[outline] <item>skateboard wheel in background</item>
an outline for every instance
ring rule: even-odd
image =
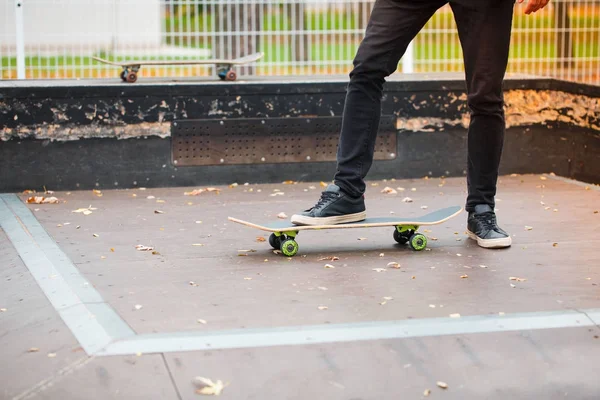
[[[230,70],[226,73],[226,80],[231,81],[235,81],[237,77],[236,71]]]
[[[294,239],[287,239],[283,241],[282,241],[280,249],[285,256],[291,257],[297,254],[299,247],[297,243]]]
[[[427,244],[427,240],[426,236],[420,233],[416,233],[412,235],[411,236],[409,242],[410,247],[414,250],[419,251],[423,250],[426,248]]]
[[[137,74],[135,72],[131,72],[129,73],[128,73],[126,78],[127,82],[132,83],[136,82],[137,80]]]
[[[271,233],[271,234],[269,237],[269,243],[273,249],[279,250],[281,246],[281,241],[282,237],[284,240],[285,238],[283,235],[279,236],[279,237],[274,234],[276,233]]]

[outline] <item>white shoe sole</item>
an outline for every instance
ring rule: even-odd
[[[490,239],[482,239],[473,233],[471,231],[467,230],[468,235],[471,239],[475,240],[480,247],[487,248],[501,248],[510,247],[512,243],[512,240],[510,236],[506,238]]]
[[[298,225],[334,225],[362,221],[366,219],[366,211],[357,213],[337,216],[325,217],[309,217],[301,215],[294,214],[291,218],[291,223]]]

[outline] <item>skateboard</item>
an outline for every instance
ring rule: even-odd
[[[216,64],[217,74],[221,80],[233,81],[237,79],[237,75],[233,69],[233,66],[255,62],[264,56],[264,53],[259,52],[246,56],[233,59],[219,59],[197,60],[182,60],[162,61],[140,60],[115,62],[96,57],[91,57],[95,60],[102,63],[121,67],[123,69],[120,75],[121,79],[126,82],[133,83],[137,81],[137,74],[142,65],[191,65]]]
[[[227,218],[230,221],[263,231],[272,232],[269,238],[269,244],[275,249],[280,250],[283,255],[291,257],[297,254],[299,248],[296,238],[300,231],[334,229],[369,228],[394,226],[393,239],[400,244],[409,244],[410,248],[416,251],[423,251],[427,245],[427,237],[421,233],[417,232],[420,226],[427,226],[440,224],[460,214],[463,209],[459,206],[452,206],[431,212],[423,216],[406,218],[396,217],[381,217],[367,218],[363,221],[333,225],[295,225],[288,221],[275,221],[259,224],[231,217]]]

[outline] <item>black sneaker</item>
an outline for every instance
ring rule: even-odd
[[[468,234],[471,239],[476,240],[479,246],[486,248],[498,248],[509,247],[512,243],[511,237],[497,225],[496,216],[492,208],[488,205],[476,205],[474,211],[469,213],[468,222]]]
[[[366,218],[366,210],[363,195],[358,198],[353,198],[342,192],[340,188],[334,184],[330,184],[322,194],[320,199],[315,206],[299,214],[296,214],[291,217],[291,222],[297,225],[330,225],[361,221]]]

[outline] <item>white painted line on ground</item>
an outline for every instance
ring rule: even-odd
[[[0,198],[0,224],[26,266],[50,302],[86,352],[91,354],[105,347],[113,340],[136,335],[133,331],[103,299],[100,295],[87,281],[44,229],[30,211],[17,196],[2,194]]]
[[[318,344],[327,343],[438,336],[562,328],[584,327],[595,326],[594,322],[584,314],[600,313],[600,310],[585,310],[579,311],[564,310],[552,312],[536,312],[498,316],[494,315],[472,316],[457,318],[441,318],[325,325],[272,328],[264,329],[217,331],[208,333],[192,332],[181,332],[165,334],[142,334],[135,337],[112,343],[96,355],[124,355],[206,350]]]

